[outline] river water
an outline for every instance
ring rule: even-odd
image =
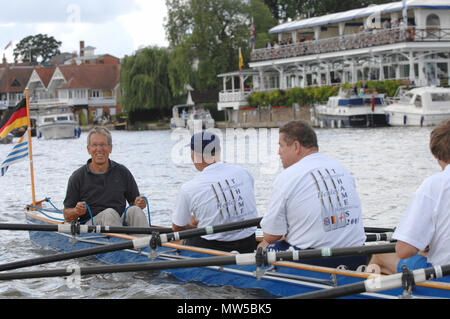
[[[378,227],[394,227],[399,221],[413,193],[425,178],[438,172],[440,168],[428,149],[429,136],[432,128],[387,127],[368,129],[317,129],[320,151],[344,164],[354,176],[362,203],[364,225]],[[189,158],[189,148],[185,147],[189,139],[187,132],[156,131],[113,131],[113,149],[110,159],[126,165],[134,175],[142,194],[149,198],[152,224],[166,226],[171,224],[171,210],[178,190],[182,184],[197,174]],[[65,278],[35,279],[0,282],[0,298],[95,298],[172,298],[195,299],[200,298],[237,299],[270,297],[256,290],[247,290],[228,287],[209,287],[201,284],[181,282],[163,272],[150,274],[142,273],[108,274],[83,278],[79,288],[68,288]],[[226,161],[236,163],[248,169],[255,179],[255,193],[259,215],[264,214],[272,182],[282,168],[277,153],[278,130],[251,130],[240,130],[216,131],[221,134],[224,150],[222,156]],[[82,133],[80,139],[68,140],[40,140],[33,138],[33,156],[36,199],[50,198],[57,207],[62,208],[68,178],[73,171],[85,163],[89,157],[86,148],[87,133]],[[6,175],[0,178],[0,223],[26,223],[23,208],[32,201],[29,161],[12,165]],[[31,244],[27,232],[15,231],[1,231],[0,242],[0,264],[42,256],[51,252]],[[62,262],[30,268],[40,270],[66,267],[67,263]],[[0,161],[4,160],[12,147],[11,145],[0,145]],[[98,264],[91,258],[83,258],[77,261],[81,267]]]

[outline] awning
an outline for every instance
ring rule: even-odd
[[[279,33],[325,25],[364,18],[373,15],[380,15],[398,11],[401,12],[403,8],[403,4],[402,0],[397,2],[387,3],[386,4],[374,5],[364,8],[355,9],[343,12],[340,12],[318,17],[288,22],[279,25],[269,30],[269,34],[274,34]],[[450,8],[450,0],[407,0],[406,3],[407,8],[415,8],[419,7],[423,8],[446,9]]]

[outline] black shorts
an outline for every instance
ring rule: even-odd
[[[229,252],[233,251],[237,251],[240,253],[252,253],[256,250],[257,244],[256,238],[255,234],[254,234],[246,238],[234,241],[225,241],[211,240],[207,240],[201,237],[198,237],[187,239],[184,242],[185,245],[195,246],[198,247],[219,250]]]

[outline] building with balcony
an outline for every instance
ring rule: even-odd
[[[299,87],[350,84],[361,81],[374,80],[401,79],[416,86],[441,85],[449,83],[450,51],[450,0],[408,0],[389,3],[316,17],[287,22],[272,28],[269,33],[277,36],[277,40],[268,47],[255,49],[251,53],[251,59],[249,63],[249,71],[218,75],[224,78],[224,88],[219,97],[218,110],[239,110],[247,105],[245,97],[251,92]],[[245,85],[230,88],[226,84],[232,76],[242,79],[245,84],[245,74],[252,76],[252,87],[249,93],[245,89]]]
[[[86,118],[93,118],[100,117],[106,114],[110,116],[122,113],[120,98],[120,64],[82,64],[80,65],[60,65],[54,68],[35,68],[28,84],[31,100],[35,106],[43,105],[51,103],[63,103],[73,108],[77,112],[84,112]]]

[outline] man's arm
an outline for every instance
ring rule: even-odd
[[[266,248],[268,245],[273,243],[283,238],[283,236],[279,235],[272,235],[267,233],[263,233],[264,237],[263,236],[263,241],[257,246],[259,247]]]
[[[397,256],[401,259],[405,259],[416,255],[419,251],[417,248],[405,242],[398,240],[395,248]]]
[[[172,226],[173,231],[180,231],[184,230],[193,229],[197,228],[198,222],[192,214],[190,223],[184,226],[180,226],[173,223]]]

